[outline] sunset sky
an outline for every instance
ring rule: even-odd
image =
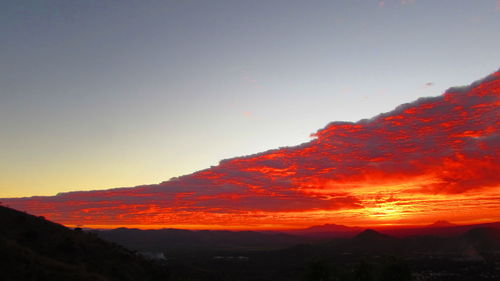
[[[135,188],[1,201],[69,225],[129,226],[203,228],[282,228],[334,222],[350,225],[397,224],[420,224],[442,219],[465,223],[500,219],[499,139],[498,74],[483,84],[441,96],[449,87],[467,85],[497,71],[500,66],[500,1],[490,0],[284,1],[91,1],[32,1],[3,1],[0,5],[0,60],[0,198],[51,196],[64,192],[142,186]]]

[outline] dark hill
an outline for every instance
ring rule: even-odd
[[[430,225],[424,227],[404,228],[389,229],[381,230],[384,233],[392,236],[399,237],[419,236],[426,235],[438,236],[449,237],[460,235],[472,229],[479,228],[493,228],[500,229],[500,222],[487,223],[466,225],[458,225],[450,223],[446,221],[438,221]]]
[[[174,229],[141,230],[137,229],[120,228],[111,230],[91,230],[103,239],[123,245],[131,249],[145,251],[164,251],[168,253],[198,250],[244,250],[275,249],[286,248],[301,243],[305,242],[309,239],[281,233],[263,233],[252,231],[224,231],[204,230],[198,231]]]
[[[352,237],[357,233],[363,229],[360,227],[351,227],[342,225],[332,224],[325,224],[321,225],[317,225],[309,227],[304,229],[300,229],[284,231],[282,232],[294,235],[298,235],[308,237],[324,239],[325,238],[348,238]]]
[[[358,251],[368,252],[395,253],[399,248],[400,244],[400,240],[391,236],[383,234],[371,229],[367,229],[358,234],[354,237],[345,243],[345,250],[360,252]]]
[[[492,228],[477,228],[475,229],[471,229],[461,236],[462,240],[464,240],[467,245],[473,246],[477,249],[483,251],[495,250],[500,250],[500,230]]]
[[[37,217],[5,207],[0,206],[0,251],[1,255],[0,262],[0,280],[10,281],[47,280],[53,281],[64,280],[77,281],[81,280],[126,281],[168,280],[168,272],[163,265],[155,264],[116,244],[102,240],[94,234],[84,232],[78,229],[72,230],[58,224],[46,220],[42,217]]]
[[[427,226],[427,228],[435,228],[452,227],[456,226],[458,225],[448,222],[450,221],[443,220],[439,220]]]
[[[393,240],[395,239],[387,235],[383,234],[371,229],[366,229],[354,237],[353,240],[362,243],[369,243],[381,241]]]

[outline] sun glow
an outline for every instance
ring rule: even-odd
[[[369,217],[374,218],[378,220],[397,220],[403,218],[404,216],[403,208],[400,207],[394,204],[388,203],[384,203],[382,204],[376,204],[376,206],[375,207],[371,207],[365,208],[365,212]]]

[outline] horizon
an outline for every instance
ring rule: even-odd
[[[484,228],[483,225],[500,224],[500,220],[490,222],[470,223],[465,223],[459,224],[444,220],[439,220],[431,223],[410,225],[404,224],[400,225],[392,224],[372,225],[364,226],[327,223],[320,225],[313,225],[302,228],[280,228],[258,229],[232,228],[228,229],[224,228],[185,228],[173,226],[166,227],[162,225],[149,225],[145,228],[144,225],[129,225],[125,226],[117,225],[105,225],[101,226],[97,225],[63,225],[69,228],[78,228],[88,230],[106,231],[123,229],[130,230],[172,230],[197,231],[212,231],[243,232],[280,233],[294,235],[308,235],[307,232],[295,233],[298,231],[305,231],[313,229],[320,229],[320,231],[312,232],[308,234],[321,233],[339,234],[344,233],[361,233],[368,230],[383,231],[420,230],[424,229],[429,230],[453,228],[473,227],[470,229]],[[344,228],[342,230],[323,230],[322,228],[331,226]],[[28,215],[34,215],[21,210],[17,210],[5,205],[0,202],[0,206],[22,212]],[[46,219],[42,215],[38,218]],[[415,234],[406,234],[410,236]]]
[[[393,225],[389,224],[381,225],[362,226],[350,225],[343,225],[332,223],[326,223],[322,225],[313,225],[303,228],[281,228],[257,229],[251,228],[247,229],[243,228],[240,229],[236,228],[189,228],[165,227],[160,225],[149,228],[144,228],[144,225],[132,226],[134,225],[120,226],[112,226],[108,225],[104,226],[96,226],[88,225],[90,226],[76,225],[68,225],[66,226],[74,228],[78,227],[89,230],[103,230],[103,231],[120,229],[155,230],[176,230],[199,231],[218,231],[241,232],[249,231],[252,232],[269,232],[284,233],[305,230],[315,227],[322,227],[331,225],[350,228],[360,228],[355,232],[361,232],[372,229],[377,231],[400,230],[416,230],[424,228],[431,229],[450,228],[459,227],[476,226],[490,224],[500,223],[500,220],[481,223],[471,223],[457,224],[446,221],[451,224],[448,226],[431,226],[438,221],[430,224],[408,225]],[[342,233],[342,231],[324,231],[331,233]]]

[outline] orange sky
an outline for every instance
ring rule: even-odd
[[[115,227],[120,226],[150,228],[172,227],[194,229],[265,229],[298,228],[327,223],[365,226],[426,224],[438,220],[446,220],[458,223],[480,223],[500,220],[500,166],[498,162],[500,149],[499,127],[500,123],[500,71],[468,87],[450,89],[441,96],[421,99],[401,106],[388,113],[356,122],[333,122],[315,133],[312,141],[293,147],[286,147],[253,155],[224,160],[217,166],[155,185],[106,190],[64,193],[49,197],[13,198],[1,199],[3,204],[68,225],[82,225],[86,227]]]

